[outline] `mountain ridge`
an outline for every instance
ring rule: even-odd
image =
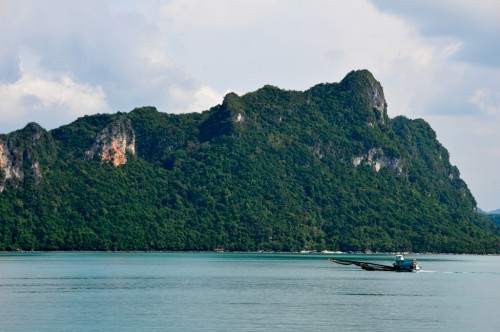
[[[458,169],[450,164],[448,151],[437,141],[435,131],[423,119],[411,120],[402,116],[389,119],[382,86],[368,70],[351,71],[340,83],[322,83],[303,91],[287,91],[269,85],[241,96],[230,92],[221,103],[204,112],[177,115],[158,112],[154,107],[143,107],[124,113],[85,116],[67,125],[48,131],[31,123],[23,129],[0,137],[0,222],[0,249],[51,250],[211,250],[222,247],[231,250],[321,250],[422,251],[492,253],[500,252],[499,227],[478,214],[475,200],[460,176]]]

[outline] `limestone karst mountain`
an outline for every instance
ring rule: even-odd
[[[422,119],[413,120],[403,117],[389,118],[382,86],[367,70],[350,72],[340,83],[319,84],[306,91],[285,91],[271,85],[241,96],[230,92],[222,103],[205,112],[180,115],[161,113],[152,107],[138,108],[128,113],[104,114],[83,117],[70,124],[48,131],[35,124],[29,124],[23,129],[0,137],[0,249],[51,250],[209,250],[217,248],[232,250],[325,250],[418,251],[500,253],[499,227],[476,212],[476,203],[456,168],[450,164],[448,152],[438,141],[432,128]]]

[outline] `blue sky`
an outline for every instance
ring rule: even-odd
[[[411,118],[423,118],[435,128],[439,140],[450,152],[452,163],[457,166],[482,209],[491,210],[500,207],[500,49],[500,3],[496,0],[418,0],[395,1],[269,0],[148,0],[70,1],[0,0],[0,133],[8,133],[34,121],[49,129],[71,122],[81,115],[107,112],[128,111],[138,106],[153,105],[163,112],[174,113],[202,111],[221,102],[224,95],[232,90],[242,95],[269,83],[286,89],[303,90],[322,82],[338,82],[352,69],[369,69],[384,87],[390,117],[405,115]]]

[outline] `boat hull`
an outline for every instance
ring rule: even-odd
[[[329,261],[335,263],[342,265],[353,265],[360,266],[363,270],[370,271],[381,271],[404,272],[416,272],[420,270],[420,268],[417,264],[415,267],[411,266],[406,266],[402,267],[396,266],[391,266],[373,263],[357,261],[352,260],[348,260],[333,258],[329,258]]]

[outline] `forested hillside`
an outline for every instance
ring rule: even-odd
[[[494,222],[499,225],[500,225],[500,214],[488,214],[490,215],[486,215],[486,217]]]
[[[382,87],[367,70],[350,72],[340,83],[320,84],[304,92],[283,90],[269,85],[240,97],[232,92],[226,96],[223,103],[201,113],[175,115],[159,112],[153,107],[138,108],[128,113],[106,114],[83,117],[68,125],[48,131],[33,123],[18,131],[0,137],[0,250],[212,250],[219,247],[228,250],[342,250],[462,252],[467,253],[500,253],[499,226],[476,212],[476,202],[455,167],[450,164],[447,150],[437,141],[435,132],[423,119],[413,120],[403,117],[389,118]]]

